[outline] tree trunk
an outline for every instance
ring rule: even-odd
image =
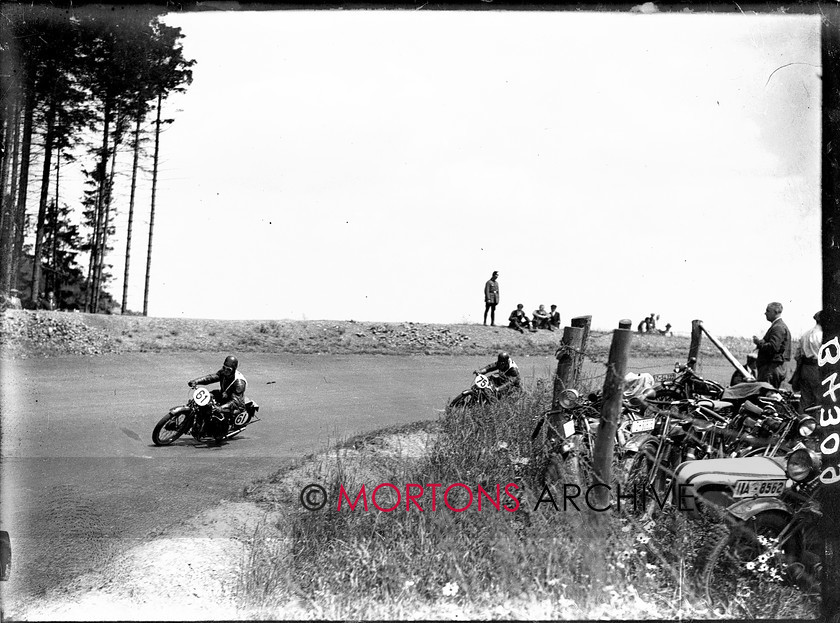
[[[153,171],[151,201],[149,232],[144,292],[143,315],[148,316],[148,299],[152,252],[156,194],[156,186],[158,166],[160,129],[161,117],[162,91],[160,91],[158,96],[155,135],[155,145],[153,161]]]
[[[16,185],[19,150],[20,128],[20,117],[17,102],[10,102],[10,127],[7,133],[5,145],[6,151],[5,162],[11,157],[12,161],[11,165],[10,188],[8,194],[6,190],[7,180],[10,170],[9,166],[5,166],[1,189],[2,195],[0,199],[4,216],[2,228],[0,230],[0,291],[8,296],[11,285],[11,271],[13,252],[13,244],[15,237],[15,217],[14,200]]]
[[[15,219],[15,235],[11,269],[11,287],[16,289],[18,284],[20,263],[23,252],[24,232],[25,220],[31,145],[34,111],[34,102],[28,94],[25,98],[24,126],[23,128],[20,169],[18,191],[18,201]]]
[[[127,226],[125,261],[122,298],[121,307],[121,314],[125,314],[127,310],[127,302],[129,278],[130,258],[136,185],[139,158],[140,144],[140,130],[142,118],[142,107],[138,105],[135,118],[134,147],[129,210]]]
[[[102,286],[102,277],[105,259],[107,252],[107,243],[109,232],[111,208],[113,197],[113,190],[116,167],[116,159],[118,143],[117,135],[115,133],[115,139],[112,147],[111,164],[104,201],[104,219],[102,231],[102,241],[98,264],[96,268],[96,285],[94,293],[94,313],[99,313],[99,304]]]
[[[55,102],[52,102],[47,115],[42,178],[36,232],[35,243],[33,255],[33,267],[30,297],[33,302],[37,302],[40,296],[41,276],[42,269],[41,264],[42,249],[44,236],[52,154],[54,129],[56,112]]]
[[[56,303],[59,301],[59,277],[58,254],[58,240],[60,228],[58,223],[59,207],[60,173],[60,166],[61,152],[60,147],[56,154],[56,164],[55,195],[53,204],[53,208],[52,225],[53,223],[51,258],[50,264],[52,268],[51,290],[54,295]]]
[[[101,238],[101,228],[103,212],[104,186],[107,176],[108,140],[110,127],[111,107],[110,101],[106,99],[103,120],[103,139],[100,157],[97,167],[97,175],[99,183],[98,193],[95,208],[94,231],[88,270],[88,287],[86,295],[86,308],[88,312],[93,312],[94,303],[95,273],[99,258]]]

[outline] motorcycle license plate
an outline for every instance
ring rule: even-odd
[[[575,426],[574,421],[566,421],[563,426],[563,430],[565,437],[569,437],[575,434]]]
[[[654,381],[659,383],[667,381],[672,381],[676,379],[676,373],[666,373],[662,374],[654,374]]]
[[[655,427],[655,423],[656,417],[650,418],[642,419],[631,422],[630,427],[630,432],[633,433],[643,432],[651,430]]]
[[[780,495],[785,489],[786,480],[740,480],[735,483],[733,494],[734,498],[767,497],[772,497]]]

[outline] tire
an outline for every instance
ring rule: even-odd
[[[781,513],[767,512],[752,518],[747,522],[733,526],[720,525],[707,550],[699,552],[697,563],[699,588],[711,606],[727,608],[732,600],[739,597],[739,591],[757,591],[762,585],[766,585],[767,581],[757,569],[747,569],[747,563],[756,563],[757,559],[765,550],[756,537],[776,538],[788,522],[787,517]]]
[[[178,414],[168,414],[161,419],[155,426],[152,433],[152,439],[155,445],[160,446],[165,446],[169,445],[183,435],[187,428],[188,413],[180,413]],[[174,428],[169,429],[165,426],[172,421]]]
[[[482,403],[479,397],[471,391],[467,391],[455,397],[450,403],[449,406],[449,410],[456,409],[467,409],[478,405]]]
[[[634,499],[632,505],[628,504],[627,508],[630,514],[651,516],[659,509],[659,505],[650,490],[646,488],[652,468],[657,448],[657,444],[646,444],[632,457],[625,481],[624,487],[628,496],[633,491]],[[665,494],[665,481],[664,474],[661,468],[651,484],[660,501],[664,501]],[[642,502],[637,504],[637,500]]]

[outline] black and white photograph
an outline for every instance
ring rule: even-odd
[[[286,5],[210,1],[178,4],[6,3],[0,8],[0,620],[573,620],[840,619],[840,382],[840,9],[832,3],[727,5],[645,3],[605,6],[500,4],[488,0],[460,5],[434,3]]]

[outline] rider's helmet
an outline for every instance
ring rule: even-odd
[[[225,358],[223,365],[223,370],[227,375],[233,375],[238,367],[238,360],[234,355],[230,355]]]
[[[508,369],[510,365],[510,355],[506,352],[500,352],[497,358],[497,363],[499,367],[503,371]]]

